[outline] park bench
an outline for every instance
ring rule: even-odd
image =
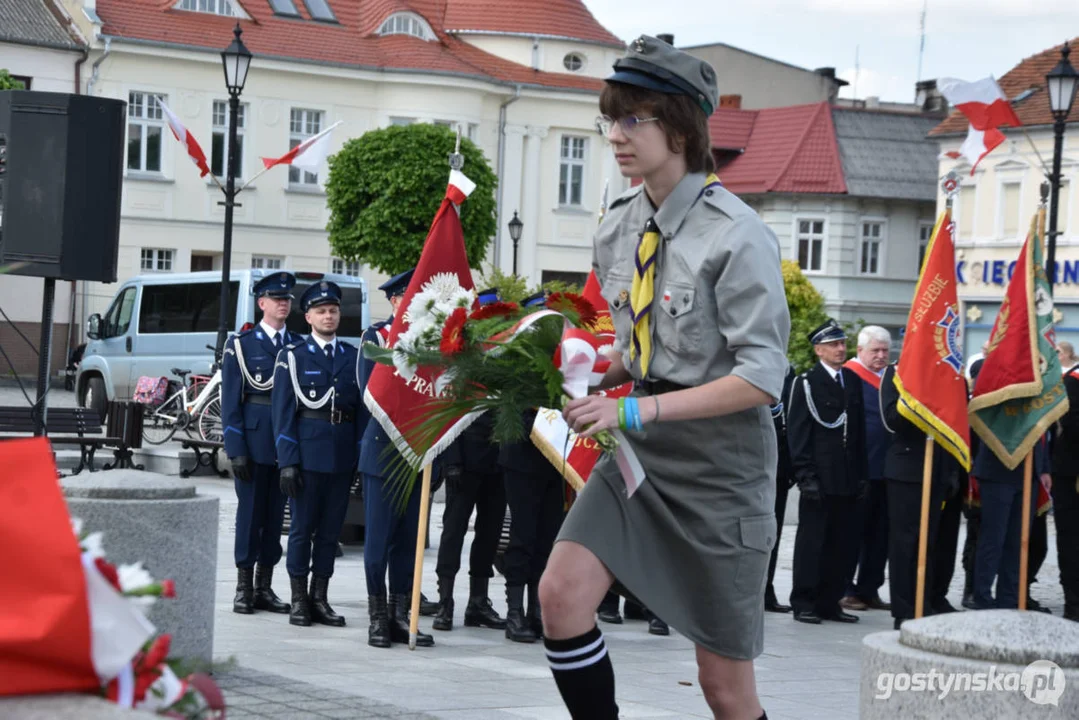
[[[50,408],[47,413],[46,433],[53,446],[64,445],[74,445],[80,447],[80,461],[71,474],[77,474],[87,468],[92,472],[97,469],[94,465],[96,452],[99,448],[120,445],[121,438],[107,435],[105,423],[95,410],[83,408]],[[7,437],[33,435],[37,424],[37,409],[26,406],[0,406],[0,433]]]
[[[197,471],[199,467],[208,467],[220,477],[228,479],[231,475],[230,470],[221,468],[218,459],[218,450],[224,448],[223,443],[219,441],[210,441],[183,436],[180,440],[181,448],[193,450],[195,454],[195,464],[189,468],[181,468],[180,473],[181,477],[186,478]]]

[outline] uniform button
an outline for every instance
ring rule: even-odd
[[[713,190],[707,190],[705,193],[705,195],[709,197],[713,196],[714,192]]]
[[[683,304],[688,304],[689,302],[689,296],[687,295],[683,297]]]

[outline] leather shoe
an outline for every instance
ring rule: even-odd
[[[649,621],[648,626],[648,633],[653,635],[664,636],[668,636],[670,633],[669,626],[662,620],[656,617],[652,617]]]
[[[1028,597],[1027,602],[1027,610],[1039,612],[1047,614],[1052,614],[1050,609],[1042,605],[1037,601],[1032,598]]]
[[[874,597],[863,601],[867,608],[873,610],[884,610],[886,611],[891,609],[891,604],[883,601],[878,595],[874,595]]]
[[[843,623],[855,623],[859,622],[859,617],[845,612],[842,610],[837,610],[829,615],[822,616],[823,619]]]
[[[953,606],[947,599],[944,599],[933,606],[933,614],[945,614],[958,612],[958,609]]]
[[[610,624],[623,624],[623,619],[620,613],[617,610],[601,609],[597,612],[597,616],[600,621]]]
[[[901,626],[905,619],[903,618],[895,618],[893,622],[893,630],[900,630]]]
[[[792,618],[796,621],[808,624],[821,624],[822,620],[814,611],[801,611],[795,610]]]
[[[420,616],[435,616],[438,612],[440,603],[429,601],[421,591],[420,608],[419,612]]]
[[[971,610],[977,609],[973,597],[973,592],[969,593],[964,593],[961,602],[962,607]]]
[[[766,593],[765,597],[764,608],[766,612],[781,613],[788,613],[793,609],[788,605],[781,604],[773,593]]]
[[[857,597],[848,595],[842,598],[839,603],[840,607],[846,610],[864,611],[870,608],[869,604]]]

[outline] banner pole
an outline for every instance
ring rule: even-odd
[[[1033,467],[1033,450],[1025,456],[1023,471],[1023,485],[1021,539],[1019,571],[1019,585],[1018,610],[1026,610],[1027,606],[1028,575],[1031,498]]]
[[[923,468],[922,492],[919,529],[919,537],[916,582],[915,607],[915,619],[923,617],[927,558],[928,533],[934,442],[933,437],[927,435],[926,440]]]
[[[427,524],[430,507],[430,490],[432,479],[432,468],[430,463],[423,468],[419,520],[417,535],[414,571],[414,577],[411,600],[409,639],[409,650],[415,650],[418,633],[422,580]]]

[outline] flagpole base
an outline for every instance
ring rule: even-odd
[[[414,631],[409,633],[409,644],[408,642],[409,649],[414,651],[416,648],[417,637],[418,633]]]

